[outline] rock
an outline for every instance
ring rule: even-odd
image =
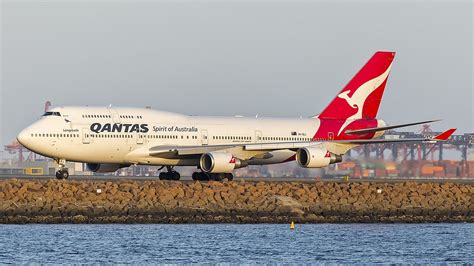
[[[136,181],[122,180],[114,182],[93,181],[21,180],[0,180],[0,223],[15,222],[23,223],[34,222],[70,222],[74,223],[97,222],[170,222],[174,223],[189,222],[287,222],[289,218],[304,222],[451,222],[474,221],[474,186],[469,184],[403,182],[405,183],[385,183],[351,182],[343,183],[319,182],[315,183],[235,182],[198,182],[185,183],[166,181]],[[101,189],[102,193],[97,194],[97,189]],[[382,193],[376,193],[379,188]]]

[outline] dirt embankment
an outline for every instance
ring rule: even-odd
[[[118,181],[114,182],[96,181],[36,181],[11,179],[0,181],[0,223],[149,223],[287,223],[291,221],[312,223],[327,222],[347,223],[358,222],[474,222],[474,186],[469,184],[435,183],[354,183],[297,183],[261,182],[257,183],[245,182],[191,182],[187,183],[168,181]]]

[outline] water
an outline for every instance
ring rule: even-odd
[[[150,263],[214,263],[218,262],[233,263],[312,263],[316,262],[347,263],[449,263],[474,262],[474,224],[346,224],[296,225],[295,231],[289,231],[289,225],[262,224],[256,225],[236,225],[232,224],[198,225],[63,225],[0,225],[0,264],[7,263],[132,263],[137,264]]]

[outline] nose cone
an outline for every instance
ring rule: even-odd
[[[17,139],[20,144],[28,148],[28,147],[31,137],[27,129],[24,129],[18,134]]]

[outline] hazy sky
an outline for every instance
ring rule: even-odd
[[[30,1],[1,1],[1,121],[0,144],[11,142],[20,130],[40,117],[46,99],[56,105],[81,105],[150,106],[154,108],[191,114],[216,115],[307,116],[319,113],[376,50],[389,50],[397,53],[378,117],[392,124],[435,118],[446,119],[432,126],[435,131],[457,126],[461,133],[474,131],[473,59],[473,1],[386,1],[239,1],[169,2],[161,1],[108,1]]]

